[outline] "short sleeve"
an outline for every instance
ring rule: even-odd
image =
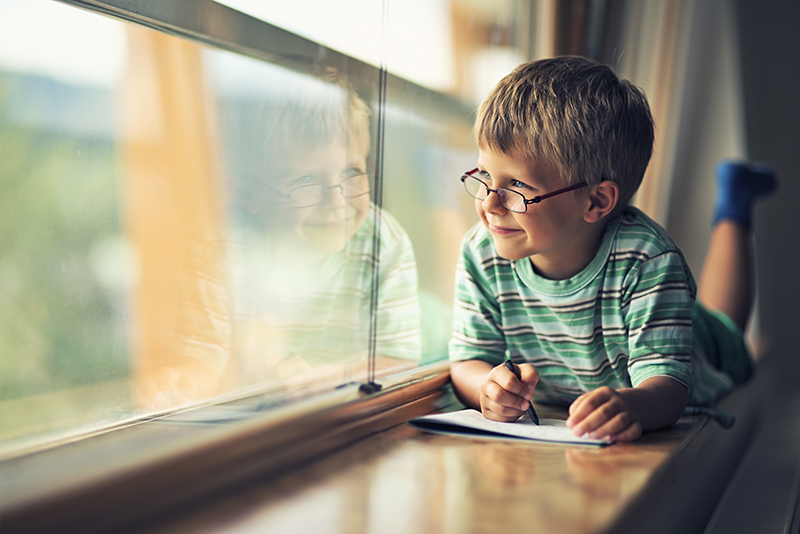
[[[676,250],[669,250],[642,262],[625,285],[623,300],[623,312],[628,333],[629,355],[628,370],[633,387],[652,377],[665,376],[678,380],[689,388],[691,381],[692,324],[691,312],[695,298],[695,288],[693,279],[680,252]]]
[[[497,365],[504,361],[506,350],[506,342],[501,328],[500,311],[499,305],[493,291],[489,276],[482,268],[480,249],[471,244],[470,236],[474,236],[474,232],[470,232],[462,243],[460,256],[456,271],[453,336],[449,344],[449,353],[451,361],[478,359]]]

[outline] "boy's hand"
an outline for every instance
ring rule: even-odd
[[[638,413],[622,393],[607,387],[603,387],[584,394],[573,402],[569,410],[570,415],[566,422],[567,427],[571,428],[576,437],[586,434],[589,438],[598,439],[606,438],[614,441],[631,441],[636,439],[641,435],[643,427]]]
[[[680,417],[688,401],[689,389],[683,383],[665,376],[655,376],[644,381],[636,387],[617,390],[605,387],[586,393],[575,400],[570,407],[567,425],[578,436],[585,434],[593,438],[607,438],[613,441],[631,441],[638,438],[643,432],[667,427],[675,423]]]
[[[539,375],[533,364],[522,364],[517,366],[521,375],[519,380],[503,363],[491,369],[491,370],[481,384],[479,400],[481,411],[485,418],[492,420],[505,422],[517,420],[520,416],[526,412],[533,394],[534,389],[539,379]]]

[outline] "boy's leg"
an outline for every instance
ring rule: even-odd
[[[723,312],[729,317],[744,331],[754,302],[755,293],[753,248],[750,233],[739,223],[729,220],[720,220],[713,229],[706,258],[702,270],[698,288],[698,299],[707,308]]]
[[[698,298],[707,308],[722,311],[744,331],[752,309],[755,291],[754,257],[751,230],[752,206],[757,199],[772,192],[776,186],[776,178],[773,169],[765,165],[722,161],[717,168],[717,194],[711,239],[699,283]]]

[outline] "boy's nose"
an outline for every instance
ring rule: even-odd
[[[324,189],[323,192],[324,196],[323,200],[323,204],[333,207],[339,207],[347,205],[348,199],[342,193],[341,186],[331,186]]]
[[[484,211],[492,213],[496,213],[508,211],[502,204],[498,195],[494,192],[489,192],[486,199],[482,200],[482,207]]]

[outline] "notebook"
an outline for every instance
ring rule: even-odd
[[[575,436],[562,420],[548,419],[541,419],[538,427],[530,419],[522,418],[514,422],[505,423],[488,420],[478,411],[471,409],[423,416],[408,420],[409,424],[423,431],[439,434],[490,439],[515,440],[525,440],[542,442],[596,446],[604,446],[613,443],[608,440],[593,439]]]

